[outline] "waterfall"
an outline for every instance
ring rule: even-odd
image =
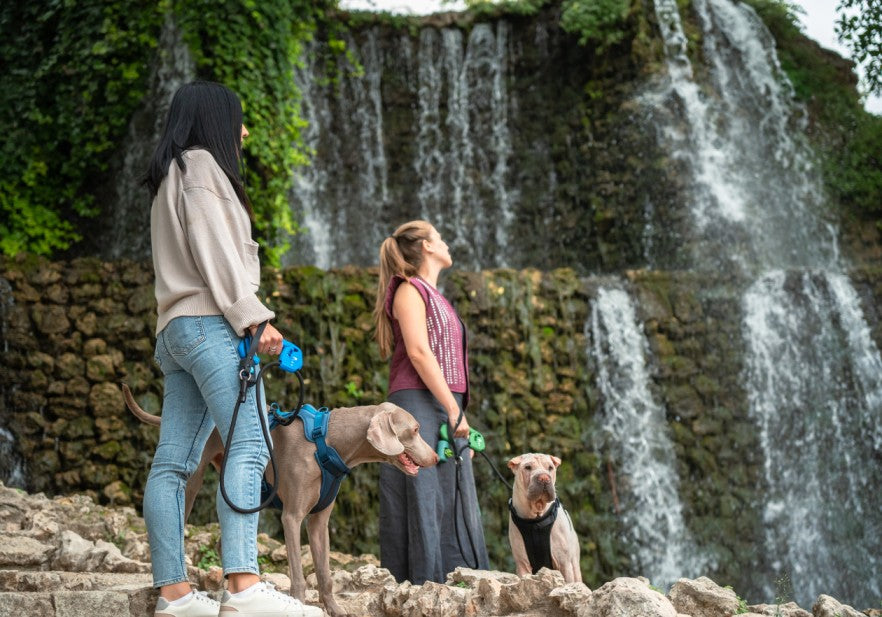
[[[789,572],[795,588],[810,602],[822,593],[871,605],[882,596],[882,521],[878,493],[882,480],[882,469],[874,463],[882,449],[882,359],[866,325],[857,295],[844,275],[820,271],[787,272],[778,270],[769,272],[755,282],[743,297],[745,338],[748,345],[747,387],[751,414],[759,427],[759,438],[765,457],[765,478],[768,485],[764,515],[766,550],[774,573]]]
[[[395,49],[381,49],[377,30],[369,30],[363,40],[347,36],[347,51],[356,62],[338,61],[336,81],[330,79],[321,60],[327,53],[319,43],[310,47],[296,77],[302,96],[302,112],[308,123],[304,136],[307,147],[313,154],[311,166],[297,171],[290,204],[306,231],[305,237],[296,237],[285,263],[313,263],[325,269],[351,263],[374,264],[379,243],[398,224],[417,217],[432,221],[449,243],[457,266],[472,269],[507,266],[508,228],[513,220],[517,193],[511,186],[509,164],[512,153],[508,119],[512,105],[507,89],[510,25],[502,20],[495,24],[475,24],[466,38],[458,28],[422,28],[416,41],[404,36],[393,42]],[[390,130],[401,131],[405,115],[412,116],[407,129],[415,136],[409,152],[402,152],[411,162],[406,177],[398,177],[394,194],[390,188],[390,163],[384,148]],[[413,100],[392,103],[382,99],[386,79],[404,79]],[[386,128],[386,118],[390,118],[395,127]]]
[[[151,73],[145,105],[135,113],[129,125],[123,151],[121,155],[121,169],[113,174],[117,183],[112,187],[113,197],[107,201],[113,205],[106,213],[107,230],[105,244],[99,247],[99,251],[106,259],[118,259],[124,257],[150,258],[150,234],[143,231],[149,230],[150,201],[147,191],[141,183],[141,179],[148,167],[151,156],[161,133],[171,99],[178,88],[195,77],[195,63],[171,14],[167,14],[159,37],[158,60]]]
[[[656,115],[663,142],[676,160],[690,172],[692,182],[686,192],[696,225],[695,267],[706,269],[733,269],[756,274],[770,264],[785,267],[833,266],[839,260],[835,226],[820,215],[824,192],[820,174],[813,169],[811,152],[803,141],[804,115],[792,104],[793,90],[778,62],[771,35],[751,7],[726,0],[696,0],[693,5],[704,36],[703,55],[708,64],[709,85],[695,81],[675,0],[654,0],[664,38],[669,81],[660,89],[647,94],[644,100]]]
[[[875,464],[882,452],[882,359],[871,339],[856,292],[839,264],[836,224],[825,219],[823,185],[804,137],[804,114],[793,102],[793,90],[778,62],[773,38],[750,6],[728,0],[695,0],[692,7],[703,34],[702,70],[695,70],[689,58],[675,0],[654,0],[665,43],[669,82],[643,98],[659,121],[659,139],[690,174],[687,196],[695,225],[694,268],[718,268],[743,274],[754,281],[742,296],[742,327],[746,349],[744,382],[764,459],[764,491],[758,498],[765,527],[762,550],[768,570],[754,575],[759,592],[772,601],[775,580],[789,575],[799,603],[810,606],[820,592],[868,606],[878,601],[882,576],[882,512],[878,489],[882,475]]]
[[[306,238],[294,237],[292,250],[285,256],[284,263],[312,263],[324,268],[354,263],[374,263],[381,239],[390,233],[386,212],[389,201],[388,173],[384,143],[384,126],[381,84],[382,63],[377,29],[367,30],[364,42],[357,42],[349,32],[344,36],[347,54],[337,67],[337,73],[332,80],[318,68],[323,56],[315,43],[306,46],[302,63],[295,71],[295,79],[301,94],[301,110],[308,123],[304,136],[305,146],[314,153],[310,167],[295,170],[295,181],[290,197],[297,218],[306,231]]]
[[[320,198],[328,189],[328,175],[325,169],[315,163],[314,158],[318,149],[322,126],[331,126],[331,114],[325,94],[317,82],[318,76],[316,64],[318,60],[314,41],[305,46],[303,63],[294,68],[295,83],[301,95],[301,114],[306,123],[302,137],[307,151],[313,154],[313,162],[309,165],[296,170],[289,200],[294,204],[298,204],[301,214],[302,234],[292,240],[293,249],[284,258],[285,265],[307,262],[326,269],[332,265],[333,247],[331,241],[332,221],[324,219],[328,214],[322,210]]]
[[[14,435],[0,423],[0,480],[4,485],[22,488],[26,486],[26,477],[22,459],[16,447],[16,441]],[[8,314],[14,303],[12,288],[8,280],[0,276],[0,341],[2,341],[2,353],[10,352],[7,333]],[[0,395],[5,399],[7,395],[7,385],[5,381],[0,389]],[[0,421],[9,413],[0,415]]]
[[[507,124],[507,99],[504,86],[509,25],[501,20],[495,35],[491,24],[477,24],[471,32],[464,50],[461,30],[446,28],[439,33],[425,28],[420,35],[419,78],[418,156],[413,165],[420,181],[419,197],[422,215],[429,220],[439,220],[441,228],[452,231],[451,246],[457,255],[466,255],[467,263],[506,266],[505,252],[508,244],[506,229],[513,217],[508,189],[506,185],[507,163],[511,150]],[[495,253],[485,252],[485,230],[495,228]],[[440,92],[447,90],[445,133],[441,127]],[[443,206],[449,200],[451,209],[446,212]]]
[[[626,543],[632,550],[631,558],[633,571],[648,577],[654,584],[668,586],[683,576],[699,576],[706,565],[683,520],[675,453],[668,433],[665,409],[654,400],[649,387],[650,379],[646,361],[649,351],[630,296],[622,290],[601,287],[592,306],[586,337],[590,342],[589,356],[596,362],[597,386],[602,398],[601,432],[612,453],[622,496],[622,526],[626,531]]]

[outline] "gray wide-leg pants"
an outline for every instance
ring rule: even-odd
[[[489,570],[489,562],[477,498],[471,460],[465,439],[457,439],[457,447],[463,450],[459,476],[458,497],[456,491],[457,466],[452,459],[432,467],[421,469],[416,477],[409,477],[390,464],[382,464],[380,472],[380,507],[379,530],[381,567],[388,568],[398,582],[407,580],[416,585],[426,581],[445,582],[447,574],[460,566]],[[440,425],[447,421],[447,414],[429,390],[413,390],[394,391],[387,400],[410,412],[420,424],[421,437],[434,449],[438,446]],[[462,395],[454,393],[458,403],[462,405]]]

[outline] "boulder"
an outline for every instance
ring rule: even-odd
[[[678,612],[695,616],[708,617],[730,617],[736,614],[739,609],[739,599],[732,589],[721,587],[707,577],[701,577],[695,580],[681,579],[673,585],[668,595],[671,602]]]
[[[813,606],[812,611],[813,617],[866,617],[865,614],[847,605],[842,604],[832,597],[825,595],[820,595],[818,599]]]
[[[589,601],[585,607],[577,608],[576,617],[677,617],[678,612],[667,598],[662,594],[650,588],[648,584],[638,579],[621,577],[610,581],[591,593]]]
[[[801,608],[794,602],[790,602],[783,604],[770,604],[752,605],[748,607],[752,614],[762,615],[770,617],[812,617],[811,613]]]

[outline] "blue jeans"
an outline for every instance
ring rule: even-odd
[[[232,415],[239,393],[237,346],[240,340],[223,316],[176,317],[157,336],[155,358],[164,375],[164,395],[160,436],[145,489],[143,509],[150,544],[154,587],[188,581],[184,547],[185,485],[197,466],[210,433],[217,425],[224,443],[227,439]],[[261,481],[269,456],[258,419],[255,387],[251,387],[239,411],[232,445],[227,453],[224,481],[227,494],[239,508],[252,508],[260,503]],[[225,575],[239,572],[259,574],[256,545],[258,514],[241,514],[231,509],[221,495],[219,486],[216,504],[221,532],[222,562]]]

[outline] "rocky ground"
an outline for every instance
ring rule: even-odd
[[[696,580],[680,579],[666,595],[651,587],[645,579],[618,578],[593,591],[581,584],[565,584],[559,573],[547,570],[523,578],[506,572],[459,569],[450,575],[446,584],[399,585],[371,554],[358,557],[335,553],[331,555],[335,590],[342,607],[353,615],[376,617],[468,617],[472,616],[555,617],[728,617],[732,615],[783,617],[882,617],[882,611],[875,609],[860,612],[828,596],[820,596],[810,612],[793,604],[748,606],[734,591],[703,577]],[[0,484],[0,617],[151,617],[157,593],[151,587],[149,554],[144,523],[132,508],[110,508],[96,505],[88,496],[46,498],[43,494],[32,495]],[[187,550],[192,583],[219,596],[222,582],[216,551],[217,526],[188,527]],[[260,559],[265,578],[283,590],[289,587],[284,546],[267,536],[260,537]],[[318,604],[314,574],[309,575],[308,603]],[[307,573],[312,570],[308,549],[302,556]]]

